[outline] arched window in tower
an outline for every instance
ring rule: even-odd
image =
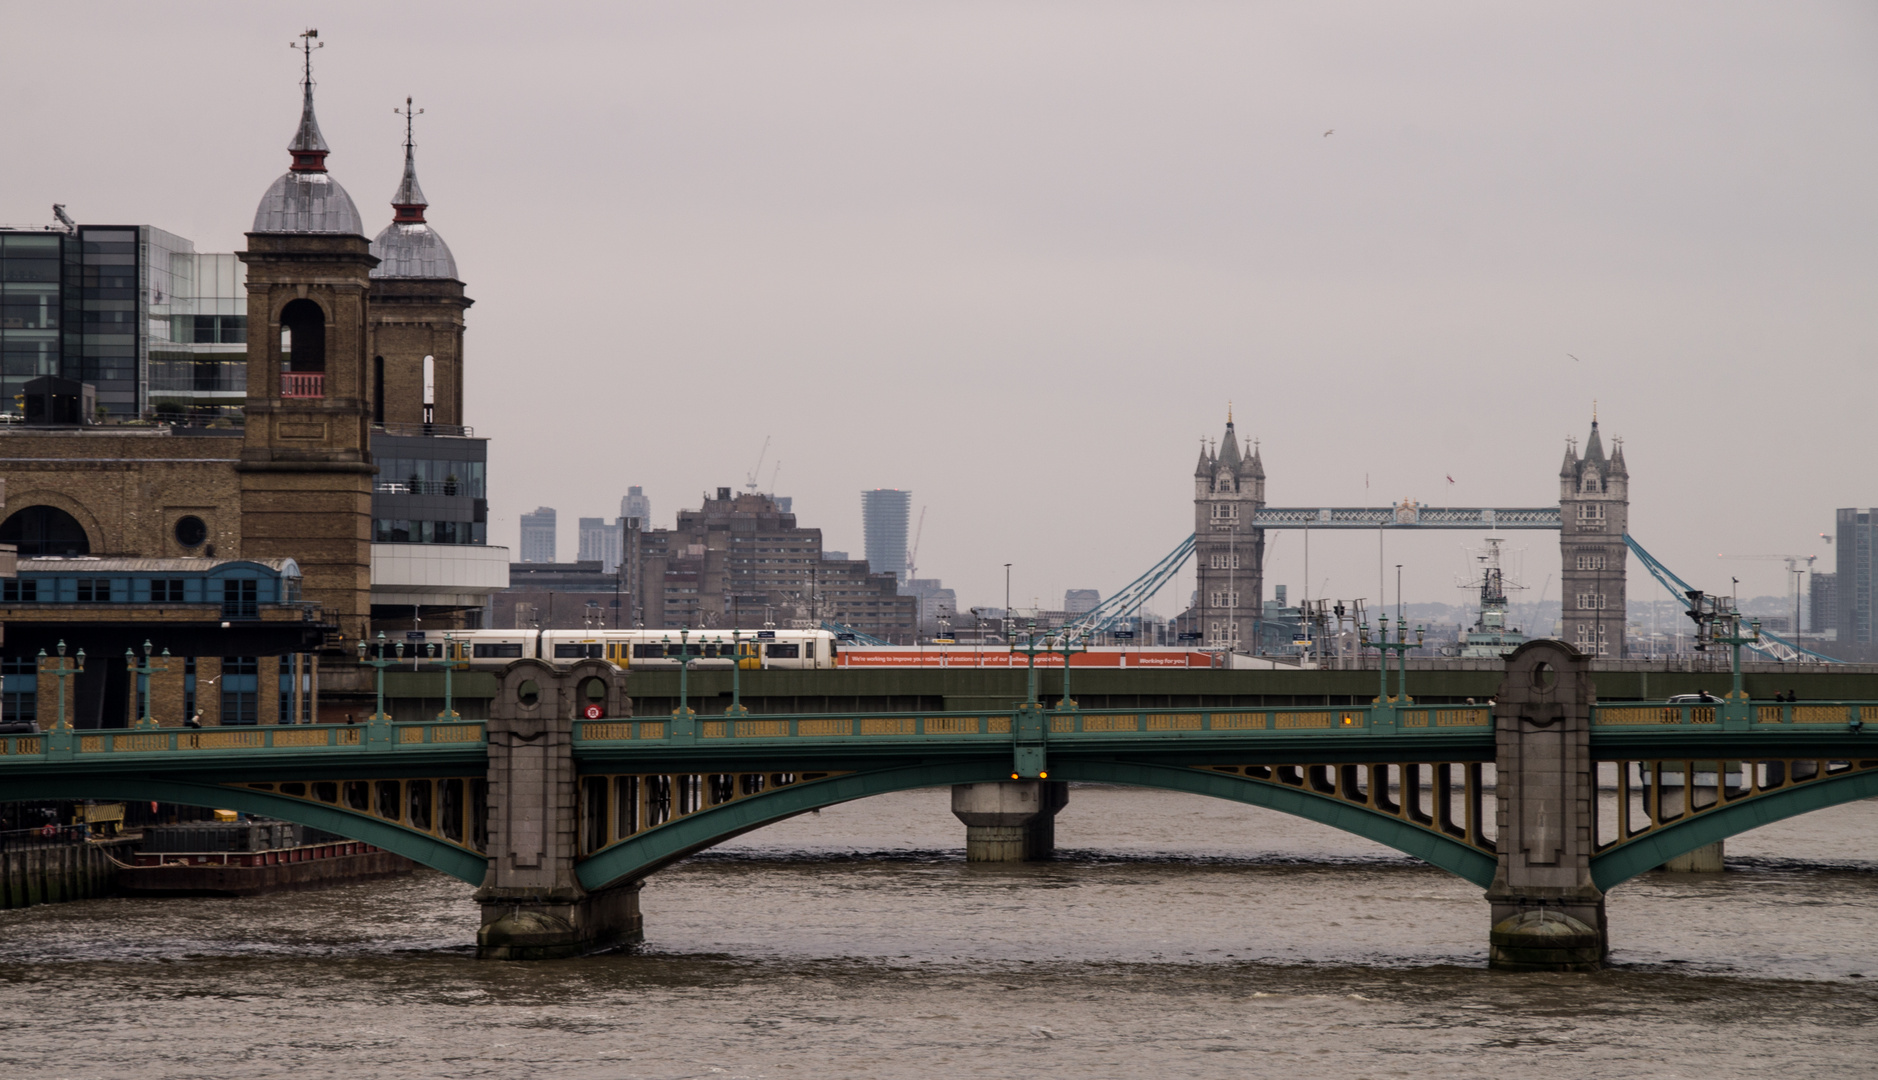
[[[0,523],[0,544],[16,544],[20,556],[71,555],[85,555],[90,553],[89,541],[84,529],[72,515],[55,507],[41,505],[28,507],[17,511]]]
[[[426,425],[434,424],[435,388],[435,357],[427,354],[423,359],[422,375],[423,379],[422,422]]]
[[[302,298],[293,300],[283,308],[280,318],[282,330],[282,367],[281,398],[323,398],[323,383],[326,366],[326,322],[324,313],[316,302]]]

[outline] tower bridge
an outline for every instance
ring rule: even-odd
[[[815,808],[906,789],[949,785],[974,859],[1044,858],[1071,780],[1142,786],[1229,799],[1318,821],[1408,853],[1486,889],[1496,966],[1588,969],[1601,963],[1608,944],[1603,898],[1611,888],[1678,855],[1784,817],[1878,794],[1878,700],[1780,703],[1733,692],[1708,704],[1599,704],[1588,658],[1559,641],[1535,641],[1507,658],[1492,705],[1418,703],[1399,688],[1363,705],[1237,705],[1095,710],[1042,695],[1033,670],[1024,702],[968,711],[848,713],[634,712],[625,672],[600,660],[561,669],[527,658],[501,672],[488,719],[397,723],[381,712],[366,724],[76,732],[64,716],[46,733],[0,736],[0,780],[15,799],[145,799],[226,807],[308,824],[397,852],[475,886],[483,911],[479,956],[520,959],[572,955],[639,939],[638,890],[660,868],[731,837]]]
[[[1408,500],[1386,507],[1271,507],[1266,503],[1266,471],[1258,445],[1243,446],[1229,411],[1225,432],[1215,445],[1203,444],[1195,470],[1194,532],[1175,554],[1123,591],[1127,602],[1139,604],[1184,564],[1185,552],[1191,550],[1197,570],[1194,607],[1182,617],[1210,648],[1243,649],[1256,640],[1264,596],[1265,531],[1273,529],[1392,530],[1551,530],[1560,532],[1562,637],[1590,655],[1623,657],[1627,607],[1626,588],[1629,471],[1620,439],[1607,457],[1595,413],[1582,455],[1569,443],[1558,475],[1560,499],[1556,505],[1531,507],[1431,507]],[[1118,604],[1110,604],[1094,618],[1114,617]]]

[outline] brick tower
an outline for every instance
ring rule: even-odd
[[[1569,441],[1560,474],[1562,638],[1588,655],[1620,658],[1625,655],[1626,598],[1628,491],[1628,473],[1620,440],[1615,440],[1613,454],[1606,460],[1595,412],[1582,457]]]
[[[238,464],[242,502],[242,554],[250,558],[293,557],[302,568],[305,598],[319,603],[347,639],[364,634],[370,611],[370,524],[373,465],[370,454],[366,366],[371,256],[357,208],[324,166],[329,151],[315,119],[309,48],[305,57],[303,114],[290,147],[291,165],[261,199],[242,259],[247,267],[249,337],[245,440]]]
[[[463,424],[463,352],[464,312],[474,302],[466,297],[451,250],[426,220],[427,200],[415,174],[411,100],[407,98],[405,113],[408,124],[403,178],[392,200],[394,219],[370,244],[378,264],[371,272],[371,355],[370,390],[373,422],[382,425],[435,425],[449,430]]]
[[[1262,599],[1263,530],[1254,527],[1254,515],[1265,503],[1265,475],[1256,445],[1249,455],[1242,451],[1230,412],[1224,434],[1215,451],[1203,446],[1195,472],[1196,598],[1186,620],[1208,648],[1227,648],[1244,652],[1255,652]]]

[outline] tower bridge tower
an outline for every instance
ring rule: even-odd
[[[1626,576],[1628,549],[1624,541],[1628,526],[1628,472],[1620,440],[1615,440],[1612,455],[1606,459],[1595,411],[1582,456],[1569,442],[1560,472],[1562,638],[1589,655],[1623,658],[1627,612]]]
[[[1243,451],[1229,410],[1225,433],[1215,449],[1202,448],[1195,472],[1196,597],[1188,619],[1207,647],[1252,651],[1257,643],[1257,624],[1262,604],[1263,530],[1254,527],[1255,513],[1265,505],[1265,474],[1256,444],[1248,453]]]

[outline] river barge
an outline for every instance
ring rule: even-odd
[[[371,845],[284,822],[207,822],[155,827],[146,830],[141,848],[117,866],[116,881],[120,893],[141,896],[174,896],[193,895],[248,896],[285,890],[323,887],[411,873],[416,865],[410,860]]]

